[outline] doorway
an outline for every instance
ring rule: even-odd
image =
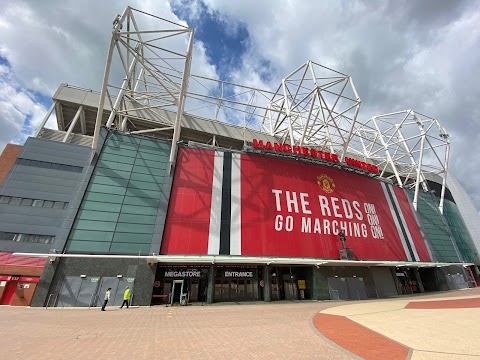
[[[183,291],[184,285],[184,280],[173,280],[172,287],[170,303],[171,306],[175,303],[181,303],[182,294],[185,292]]]
[[[292,279],[293,280],[284,280],[284,286],[285,296],[285,300],[298,300],[298,293],[296,281]]]

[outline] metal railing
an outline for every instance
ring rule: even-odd
[[[48,309],[50,302],[52,297],[54,297],[53,307],[55,307],[56,302],[57,300],[58,294],[50,294],[47,301],[46,306],[45,308]]]

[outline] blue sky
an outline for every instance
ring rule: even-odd
[[[9,142],[22,143],[40,122],[51,104],[51,97],[61,82],[95,90],[100,90],[113,17],[128,5],[176,22],[183,21],[195,30],[195,51],[193,72],[256,87],[274,89],[286,75],[309,59],[351,75],[362,100],[359,119],[367,119],[372,116],[406,109],[413,109],[439,120],[451,135],[452,147],[450,167],[480,208],[480,174],[476,165],[476,154],[480,152],[480,82],[473,80],[480,78],[480,8],[477,2],[440,0],[411,1],[395,0],[378,2],[362,1],[303,1],[298,3],[286,0],[243,1],[197,0],[186,1],[140,0],[110,2],[61,0],[38,1],[34,0],[20,0],[3,4],[0,13],[0,150]],[[54,118],[46,126],[55,127]]]

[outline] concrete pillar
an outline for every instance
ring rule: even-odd
[[[419,273],[418,268],[414,268],[413,270],[415,277],[416,280],[418,285],[419,290],[421,293],[425,292],[425,290]]]
[[[207,304],[212,304],[214,301],[215,280],[215,275],[216,269],[215,265],[211,265],[209,269],[208,276],[207,296]]]
[[[264,283],[263,292],[264,301],[266,302],[270,302],[271,300],[271,281],[270,266],[266,265],[263,270],[263,279]]]

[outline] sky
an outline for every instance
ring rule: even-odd
[[[208,0],[186,1],[177,0],[109,1],[37,0],[0,1],[0,152],[8,142],[21,144],[35,131],[51,104],[51,98],[61,82],[89,89],[100,91],[113,18],[128,6],[195,28],[195,42],[192,73],[274,90],[283,78],[305,62],[311,60],[352,76],[362,101],[359,119],[364,121],[375,115],[410,109],[436,119],[448,131],[452,143],[449,167],[480,209],[480,173],[476,154],[480,154],[480,15],[480,3],[475,1],[425,0],[420,1],[398,0],[343,1],[293,0]],[[46,127],[56,127],[52,117]]]

